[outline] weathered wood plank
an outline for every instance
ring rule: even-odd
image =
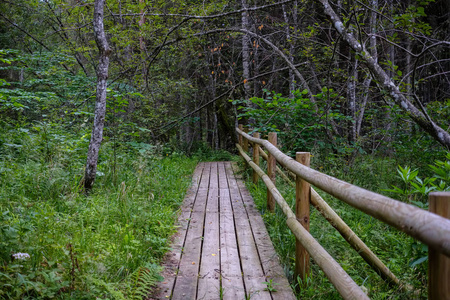
[[[216,162],[211,162],[213,163],[208,163],[210,166],[210,179],[209,188],[212,189],[217,189],[219,188],[218,167],[218,163]]]
[[[230,168],[231,165],[230,162],[225,162],[224,165],[226,175],[227,173],[227,178],[229,189],[236,189],[238,188],[236,179],[234,175],[232,170]]]
[[[171,251],[167,254],[163,265],[164,269],[163,273],[161,274],[165,279],[158,284],[155,292],[152,296],[153,299],[167,299],[171,296],[173,289],[176,276],[178,269],[183,247],[185,240],[193,206],[196,198],[199,185],[204,167],[204,163],[199,163],[194,172],[191,186],[188,191],[181,207],[181,211],[177,221],[178,231],[174,236],[171,246]]]
[[[265,291],[266,285],[262,282],[266,282],[266,280],[259,257],[258,251],[256,247],[252,232],[246,211],[242,202],[241,196],[238,189],[230,189],[231,202],[232,202],[235,220],[236,232],[238,243],[241,264],[242,266],[245,285],[247,295],[260,299],[272,299],[269,291]]]
[[[228,299],[232,300],[239,299],[245,299],[245,291],[242,276],[242,271],[239,262],[239,254],[235,232],[234,219],[228,189],[220,189],[220,244],[221,272],[221,278],[223,295],[223,299]]]
[[[204,172],[203,172],[201,180],[199,185],[199,189],[207,189],[209,188],[210,174],[210,170],[211,164],[205,163],[204,166]]]
[[[281,266],[278,255],[277,255],[260,214],[250,194],[245,185],[239,176],[235,174],[234,170],[236,166],[232,164],[226,168],[230,168],[235,176],[245,208],[247,212],[260,258],[261,262],[267,280],[272,280],[277,291],[272,293],[273,299],[280,299],[295,300],[296,298]]]
[[[265,229],[263,220],[262,220],[257,211],[253,212],[250,211],[249,216],[252,226],[256,243],[260,257],[261,263],[267,280],[272,280],[277,291],[278,292],[272,293],[273,297],[278,299],[296,299],[286,277],[283,269],[280,264],[279,258],[275,251],[269,235]],[[248,209],[253,211],[253,208]]]
[[[192,212],[181,258],[178,272],[172,295],[172,299],[176,300],[181,299],[195,299],[197,290],[201,248],[204,222],[205,212],[207,199],[208,189],[203,187],[209,187],[210,168],[210,164],[205,164],[197,195]]]
[[[193,183],[183,204],[179,220],[180,229],[173,243],[172,259],[166,270],[167,278],[160,284],[159,293],[150,299],[220,299],[222,293],[222,299],[244,299],[250,295],[254,299],[294,299],[288,283],[279,264],[259,213],[254,207],[253,201],[241,181],[235,178],[229,162],[220,162],[216,163],[200,163],[194,172]],[[280,283],[274,287],[278,290],[271,295],[265,288],[266,275],[276,283]],[[287,289],[282,288],[281,283],[286,283]]]
[[[266,282],[266,280],[259,256],[246,210],[243,203],[236,179],[231,168],[230,162],[225,164],[225,169],[229,182],[231,182],[229,192],[234,214],[236,228],[240,228],[236,232],[238,244],[246,291],[247,295],[256,297],[259,299],[272,299],[269,291],[265,291],[266,285],[262,282]],[[235,188],[231,188],[232,185]]]
[[[228,184],[227,177],[225,174],[224,162],[219,162],[218,164],[219,182],[219,188],[222,189],[228,189]]]
[[[214,176],[211,176],[210,188],[208,196],[208,201],[206,209],[201,260],[199,279],[198,286],[197,299],[212,300],[219,299],[220,285],[220,254],[219,249],[220,245],[219,234],[220,230],[219,225],[218,200],[217,177],[215,183],[213,180]],[[211,174],[213,174],[213,166],[211,169]]]

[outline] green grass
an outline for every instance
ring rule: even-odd
[[[113,143],[107,142],[103,145],[94,189],[90,195],[84,195],[80,187],[85,161],[83,155],[87,141],[75,135],[64,134],[65,143],[58,143],[53,135],[51,141],[43,140],[39,133],[21,132],[12,129],[1,136],[0,157],[0,299],[46,299],[50,298],[67,299],[140,299],[158,279],[159,265],[165,253],[169,248],[170,238],[175,231],[174,225],[179,207],[190,184],[193,171],[198,159],[175,155],[161,157],[149,151],[141,151],[122,145],[114,157]],[[14,253],[27,253],[31,258],[24,260],[12,260]]]
[[[358,285],[363,286],[368,292],[370,299],[409,299],[413,297],[417,299],[426,299],[426,279],[427,261],[410,268],[410,263],[416,259],[426,255],[426,247],[415,241],[410,237],[322,192],[318,191],[321,195],[337,213],[400,280],[413,286],[416,290],[416,295],[384,282],[356,252],[347,243],[333,227],[312,207],[310,219],[310,232],[344,269]],[[251,173],[242,161],[241,166],[249,189],[262,215],[268,229],[270,236],[283,265],[286,273],[299,299],[340,299],[342,298],[317,265],[311,260],[311,272],[305,284],[301,284],[298,278],[294,278],[293,274],[295,254],[295,238],[286,225],[286,218],[278,207],[273,214],[266,210],[266,188],[261,181],[256,185],[251,184]],[[345,171],[339,169],[338,164],[325,167],[314,166],[318,169],[325,169],[325,173],[380,193],[381,189],[386,188],[399,181],[395,178],[396,172],[396,164],[386,159],[380,159],[368,158],[367,164],[361,161],[353,165],[353,169]],[[295,196],[295,190],[282,181],[281,177],[277,177],[277,187],[288,202],[294,208]]]

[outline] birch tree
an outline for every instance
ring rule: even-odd
[[[386,91],[391,99],[416,123],[424,130],[445,147],[450,150],[450,134],[434,122],[428,115],[419,100],[420,109],[413,105],[405,95],[401,92],[399,87],[394,82],[376,60],[362,44],[358,40],[354,35],[343,23],[331,6],[328,0],[319,0],[323,7],[325,13],[330,19],[333,25],[341,35],[343,40],[360,56],[373,75],[380,87]]]
[[[97,46],[99,50],[99,63],[97,69],[97,79],[96,98],[94,122],[87,156],[87,160],[85,172],[85,180],[84,184],[86,192],[91,190],[95,180],[97,168],[98,157],[99,151],[103,137],[103,133],[106,110],[106,103],[107,83],[109,63],[109,56],[111,52],[105,33],[103,21],[104,11],[104,4],[105,0],[96,0],[94,6],[94,18],[93,22],[94,34]]]

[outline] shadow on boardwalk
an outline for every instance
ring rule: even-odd
[[[168,254],[164,267],[164,280],[160,283],[151,299],[249,299],[295,299],[279,261],[260,215],[254,206],[254,202],[242,181],[235,176],[231,162],[199,163],[194,173],[192,185],[184,201],[178,223],[179,229],[172,244],[172,251]],[[276,291],[266,291],[267,285],[263,283],[271,280]]]

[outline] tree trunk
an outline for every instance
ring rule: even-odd
[[[145,22],[145,17],[143,8],[144,6],[144,2],[143,0],[139,0],[140,8],[139,30],[139,37],[140,53],[142,61],[142,69],[143,79],[146,80],[145,78],[147,73],[146,63],[145,59],[146,53],[146,48],[145,41],[143,35],[144,35],[142,27],[144,26]]]
[[[293,54],[295,50],[295,46],[294,42],[291,38],[290,29],[290,24],[289,19],[287,13],[287,9],[285,4],[283,4],[282,7],[284,20],[286,24],[285,28],[286,34],[286,39],[287,41],[290,45],[290,50],[288,56],[288,58],[293,65],[294,63],[294,59]],[[289,69],[289,98],[293,99],[294,98],[294,94],[293,93],[296,87],[295,84],[295,77],[294,73],[292,69]],[[294,32],[295,32],[297,24],[297,1],[294,1],[293,6],[293,24]]]
[[[347,95],[349,103],[348,102],[349,115],[351,116],[351,120],[349,125],[350,129],[349,136],[349,142],[356,142],[356,93],[358,77],[358,73],[357,69],[358,65],[358,61],[355,57],[351,57],[349,63],[349,76],[347,84]]]
[[[85,173],[85,191],[88,192],[91,190],[95,180],[96,174],[99,151],[103,137],[103,132],[106,110],[106,98],[107,84],[109,61],[109,57],[111,50],[107,41],[104,29],[103,18],[104,0],[96,0],[94,8],[94,17],[93,24],[96,43],[99,50],[99,62],[97,70],[97,86],[95,112],[94,122],[91,137],[87,158]]]
[[[376,63],[378,63],[377,40],[375,35],[377,31],[376,26],[377,19],[377,15],[376,11],[378,10],[378,0],[371,0],[372,11],[370,17],[370,34],[371,32],[370,41],[370,48],[369,50]],[[362,123],[364,117],[365,109],[368,100],[370,89],[372,79],[370,74],[368,74],[363,84],[364,89],[363,90],[362,100],[360,104],[358,117],[356,123],[356,136],[358,137],[360,134]]]
[[[435,123],[427,115],[422,112],[411,103],[400,90],[398,86],[394,83],[388,75],[377,62],[344,25],[327,0],[319,0],[323,5],[325,14],[328,15],[335,28],[341,34],[342,38],[355,52],[360,54],[361,57],[374,76],[378,83],[388,94],[393,101],[415,122],[424,130],[430,134],[434,139],[450,150],[450,134]]]
[[[244,86],[245,100],[249,100],[251,96],[251,90],[250,83],[247,81],[250,77],[250,36],[245,33],[242,38],[242,56],[243,68]],[[250,30],[248,18],[248,11],[243,10],[242,15],[242,28],[246,30]],[[242,9],[247,9],[247,5],[246,0],[242,0]]]

